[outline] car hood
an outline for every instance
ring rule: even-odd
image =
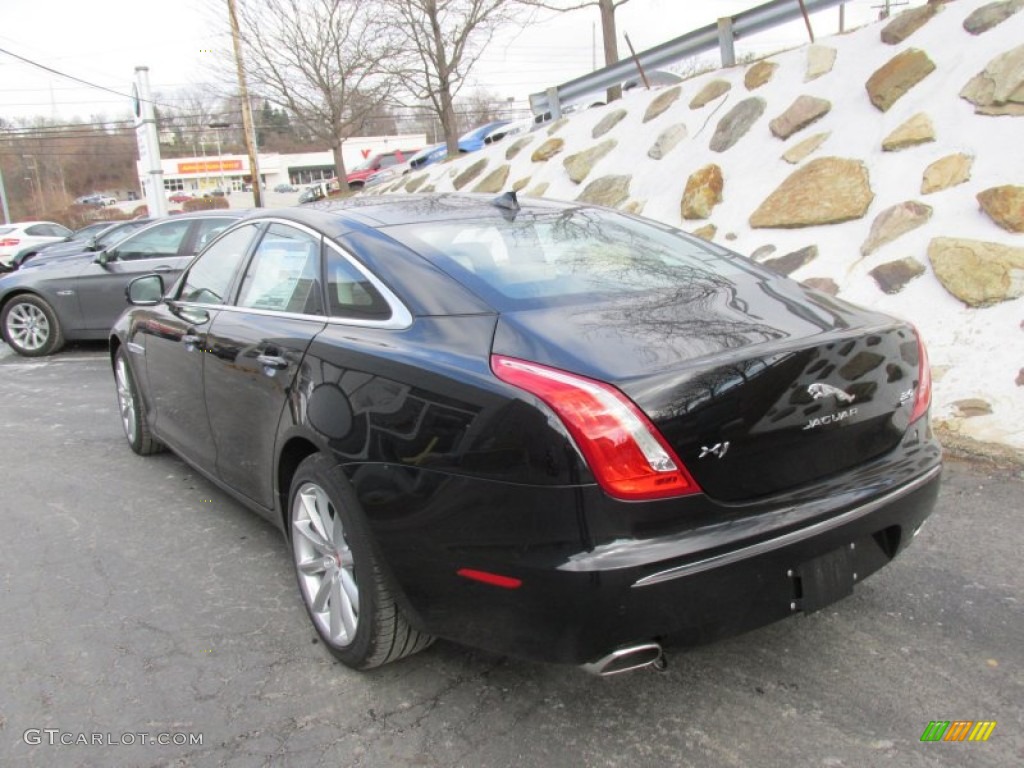
[[[43,251],[22,264],[18,271],[45,268],[51,268],[59,266],[69,266],[81,264],[87,264],[94,261],[100,251],[84,251],[80,246],[76,250],[60,252]]]

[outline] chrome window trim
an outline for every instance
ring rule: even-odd
[[[332,249],[370,282],[381,295],[391,310],[391,316],[386,320],[338,317],[326,314],[315,315],[242,307],[232,304],[210,304],[170,299],[175,305],[212,311],[226,311],[302,320],[310,320],[327,324],[389,330],[404,330],[412,326],[413,315],[399,298],[380,280],[345,249],[318,231],[301,223],[277,217],[265,217],[256,219],[247,218],[219,233],[216,239],[209,244],[207,248],[238,226],[249,224],[263,225],[276,223],[292,227],[322,240],[327,248]]]
[[[935,478],[941,471],[941,466],[936,466],[913,480],[874,500],[834,517],[784,535],[712,557],[661,571],[637,580],[631,587],[639,588],[703,572],[767,553],[791,544],[805,540],[854,521],[922,487]]]

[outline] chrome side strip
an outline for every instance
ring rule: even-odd
[[[643,587],[707,571],[766,553],[813,537],[856,520],[920,488],[936,477],[941,471],[941,464],[904,485],[868,503],[850,510],[837,516],[775,538],[764,541],[736,550],[655,573],[638,580],[632,586]]]

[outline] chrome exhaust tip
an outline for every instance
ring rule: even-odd
[[[649,642],[618,649],[596,661],[581,665],[583,670],[591,674],[602,676],[608,676],[652,666],[660,670],[665,668],[664,656],[661,646],[654,642]]]

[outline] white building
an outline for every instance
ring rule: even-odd
[[[194,195],[218,189],[227,190],[241,190],[246,184],[245,178],[249,176],[248,155],[224,154],[166,159],[161,160],[164,187],[168,193],[179,191]],[[336,176],[332,151],[287,154],[260,153],[258,159],[261,178],[267,188],[286,183],[299,187]],[[396,150],[416,150],[426,146],[426,134],[405,134],[396,136],[353,137],[342,144],[342,153],[346,168],[349,172],[378,153]],[[137,165],[140,179],[144,179],[146,175],[140,161]]]

